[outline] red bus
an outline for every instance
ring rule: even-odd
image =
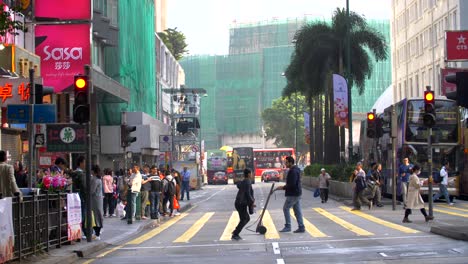
[[[295,153],[294,148],[276,148],[274,149],[254,149],[254,160],[255,176],[261,176],[263,171],[268,170],[273,170],[278,171],[282,176],[282,173],[285,168],[285,157],[290,156],[295,157]]]

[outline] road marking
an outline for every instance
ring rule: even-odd
[[[437,207],[441,207],[455,210],[466,212],[468,212],[468,209],[457,208],[457,207],[445,205],[437,205]]]
[[[313,208],[314,210],[324,216],[348,230],[362,236],[370,236],[374,235],[374,234],[358,227],[334,215],[328,212],[321,208]]]
[[[280,252],[279,243],[277,242],[273,242],[272,245],[274,254],[280,254]]]
[[[201,229],[214,214],[214,212],[208,212],[210,213],[206,213],[196,222],[181,236],[172,242],[177,243],[186,243],[198,233]]]
[[[278,232],[270,215],[268,210],[266,210],[263,216],[263,225],[267,228],[267,232],[265,234],[265,239],[279,239],[280,237]]]
[[[388,257],[388,255],[386,255],[386,254],[381,252],[380,254],[379,252],[380,255],[384,257]]]
[[[368,220],[388,227],[406,233],[419,233],[419,231],[400,225],[389,222],[373,216],[362,212],[360,211],[351,211],[350,207],[340,206],[340,208],[346,211],[366,219]]]
[[[238,222],[240,221],[239,216],[237,211],[233,211],[229,220],[222,235],[219,240],[222,241],[226,241],[231,240],[232,233],[237,225]]]
[[[168,228],[182,219],[188,215],[188,213],[183,213],[178,216],[171,219],[166,222],[165,222],[158,227],[135,239],[127,243],[127,245],[133,245],[140,244],[150,239],[159,234]]]
[[[433,211],[434,211],[447,214],[451,215],[458,216],[466,218],[468,218],[468,215],[464,214],[463,214],[452,212],[445,210],[438,209],[434,208]]]
[[[277,259],[277,264],[285,264],[284,259]]]
[[[303,217],[303,221],[306,231],[313,237],[328,237],[327,235],[323,233],[313,224]],[[293,211],[294,210],[290,209],[290,212],[294,219],[297,221],[297,219],[293,213]]]

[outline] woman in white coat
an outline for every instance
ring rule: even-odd
[[[412,209],[419,209],[424,216],[426,222],[435,218],[432,216],[428,216],[425,209],[423,200],[420,194],[420,188],[424,181],[420,181],[418,175],[420,174],[421,170],[420,166],[414,165],[412,168],[412,173],[409,178],[405,214],[404,218],[402,222],[405,223],[411,223],[408,217],[412,213]]]

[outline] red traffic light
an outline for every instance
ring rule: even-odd
[[[369,112],[368,114],[367,112],[367,120],[370,121],[374,121],[375,119],[375,114],[373,112]]]
[[[74,78],[74,83],[75,89],[82,90],[86,89],[88,85],[88,80],[87,76],[83,76],[77,75]]]
[[[435,98],[434,96],[434,92],[432,91],[425,91],[424,94],[424,99],[425,103],[434,103]]]

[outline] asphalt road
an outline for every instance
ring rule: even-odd
[[[307,233],[298,234],[277,232],[284,226],[282,207],[284,200],[284,193],[279,191],[272,195],[262,223],[269,229],[265,235],[255,234],[256,223],[267,198],[272,183],[255,183],[254,188],[258,209],[247,226],[241,233],[243,241],[230,241],[231,232],[237,224],[237,215],[233,204],[237,189],[234,185],[205,186],[201,191],[192,192],[192,209],[172,218],[155,228],[136,235],[124,244],[110,247],[87,259],[83,259],[78,263],[198,263],[202,264],[237,263],[367,263],[468,263],[468,243],[447,238],[430,233],[431,223],[425,223],[422,215],[416,210],[410,217],[415,223],[402,225],[403,210],[392,211],[390,206],[357,212],[352,212],[342,203],[331,200],[323,205],[318,198],[313,198],[313,192],[304,189],[302,204]],[[435,222],[456,217],[464,221],[468,215],[468,203],[460,200],[454,208],[445,208],[441,203],[435,206],[442,211],[456,212],[454,214],[437,212]],[[293,217],[293,230],[297,228],[297,223]]]

